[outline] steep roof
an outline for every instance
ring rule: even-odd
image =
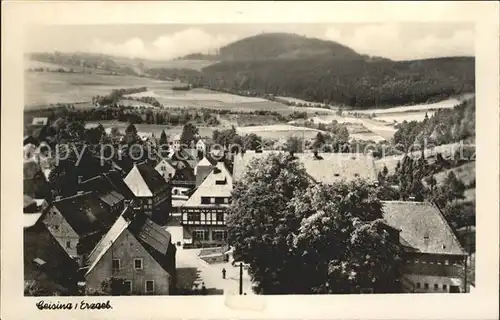
[[[90,273],[100,260],[112,246],[121,234],[127,229],[156,261],[164,268],[166,268],[166,255],[170,247],[171,239],[170,233],[160,226],[156,224],[149,219],[142,213],[137,213],[128,219],[125,215],[131,212],[129,208],[125,208],[123,212],[108,232],[95,247],[89,256],[87,261],[89,268],[86,273]],[[174,248],[170,250],[176,250]]]
[[[383,216],[388,225],[397,229],[401,230],[400,235],[403,244],[418,252],[434,254],[465,255],[465,252],[448,224],[437,207],[430,203],[422,202],[388,201],[384,201]]]
[[[78,235],[82,236],[90,234],[90,233],[106,231],[114,223],[118,216],[118,215],[108,211],[104,205],[104,202],[96,195],[89,192],[65,198],[54,202],[54,207],[61,213],[68,223],[75,231]]]
[[[75,261],[69,257],[65,251],[53,237],[43,223],[36,223],[31,226],[24,228],[24,244],[23,248],[24,254],[24,276],[25,284],[29,285],[34,284],[38,287],[41,287],[48,296],[56,292],[60,294],[74,294],[76,289],[77,280],[77,265]]]
[[[372,157],[367,155],[347,153],[329,153],[319,154],[318,158],[312,153],[297,153],[293,155],[304,165],[307,172],[311,177],[315,181],[329,184],[343,180],[347,181],[351,181],[358,178],[365,179],[371,182],[375,182],[377,178],[374,161]],[[240,179],[244,173],[248,165],[253,159],[265,157],[272,153],[285,153],[281,151],[266,151],[259,153],[246,151],[243,155],[240,154],[235,157],[234,163],[233,176],[235,180]]]
[[[201,204],[201,197],[230,197],[233,187],[233,182],[232,177],[230,173],[222,162],[219,162],[209,175],[203,181],[194,192],[186,202],[183,207],[200,207],[227,206],[227,204]],[[217,184],[216,181],[225,181],[225,184]]]
[[[139,164],[135,164],[124,180],[128,187],[136,197],[151,197],[155,194],[161,191],[167,184],[165,180],[152,166],[145,162]]]

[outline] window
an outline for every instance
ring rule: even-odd
[[[225,231],[219,230],[215,230],[213,231],[212,232],[212,240],[219,241],[225,241],[227,236],[227,233]]]
[[[66,244],[66,248],[71,248],[71,241],[67,241]]]
[[[148,293],[153,293],[154,291],[154,281],[152,280],[146,280],[145,283],[145,292]]]
[[[445,260],[445,265],[449,265],[449,260]]]
[[[149,199],[148,202],[151,206],[152,203],[152,199]]]
[[[419,263],[419,260],[417,259],[415,259],[415,263]]]
[[[192,235],[194,240],[209,240],[207,239],[206,238],[206,234],[205,230],[194,230]]]
[[[442,285],[443,290],[447,291],[447,285],[445,284]]]
[[[112,269],[115,270],[119,270],[120,268],[120,259],[113,259],[112,262]]]
[[[201,214],[199,213],[188,213],[187,216],[187,220],[190,221],[200,221],[201,219]]]
[[[427,283],[425,283],[424,286],[425,289],[429,289],[429,284]]]
[[[229,203],[229,198],[224,198],[224,203],[227,204]]]
[[[421,288],[421,284],[422,283],[418,282],[416,283],[416,287],[420,289]]]
[[[134,259],[134,266],[135,270],[142,270],[143,268],[143,259],[141,258],[138,258]]]
[[[216,213],[216,221],[219,222],[224,221],[224,214],[222,213]]]
[[[439,286],[438,284],[434,284],[434,289],[437,290],[438,290]]]
[[[125,280],[124,283],[125,286],[127,291],[126,293],[128,294],[132,293],[132,281],[130,280]]]
[[[213,196],[211,199],[210,197],[210,202],[211,204],[215,204],[215,199]]]

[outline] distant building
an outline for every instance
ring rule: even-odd
[[[124,281],[124,291],[117,294],[124,295],[169,295],[175,291],[176,283],[176,264],[175,260],[176,248],[171,239],[170,233],[149,219],[143,213],[133,213],[131,209],[127,209],[119,218],[90,254],[83,269],[85,273],[85,286],[87,291],[101,291],[103,282],[114,278]],[[113,287],[106,289],[112,291]]]
[[[46,126],[48,123],[48,118],[46,117],[34,117],[32,121],[32,125],[37,126]]]
[[[171,162],[166,159],[162,159],[155,167],[156,171],[158,171],[161,176],[167,181],[172,180],[175,175],[176,171],[175,167]]]
[[[79,279],[77,262],[70,258],[58,242],[51,234],[42,222],[42,213],[25,213],[24,216],[24,270],[24,291],[26,296],[43,296],[62,295],[69,296],[76,295],[77,291],[77,284]]]
[[[181,146],[181,135],[179,134],[177,134],[172,137],[172,146],[174,150],[180,150]]]
[[[128,174],[125,178],[124,181],[132,193],[136,202],[141,209],[147,215],[156,223],[161,225],[165,225],[170,216],[172,193],[171,195],[172,185],[166,182],[164,178],[160,174],[152,165],[146,162],[143,162],[139,164],[135,164]]]
[[[227,239],[227,234],[226,221],[227,215],[226,210],[231,201],[231,194],[233,186],[232,177],[222,162],[219,162],[197,188],[181,208],[182,216],[182,224],[184,228],[184,243],[188,245],[199,246],[218,245],[225,244]]]
[[[358,179],[363,179],[374,185],[377,181],[377,175],[373,157],[368,155],[347,153],[326,153],[322,154],[308,153],[296,153],[292,155],[304,165],[307,172],[313,181],[328,184],[343,181],[352,181]],[[285,152],[273,151],[268,151],[260,152],[248,151],[243,154],[236,155],[234,161],[233,177],[236,182],[242,177],[248,165],[253,159],[265,157],[272,153],[276,154]]]
[[[207,148],[207,146],[205,142],[201,139],[199,139],[196,144],[196,150],[197,150],[201,152],[206,152]]]
[[[47,199],[51,197],[50,187],[47,180],[38,163],[32,159],[33,160],[24,161],[23,166],[23,193],[33,198],[40,199]]]
[[[388,225],[400,231],[400,241],[405,250],[403,258],[402,272],[403,276],[402,282],[407,292],[431,293],[432,292],[441,293],[445,292],[454,293],[463,291],[464,269],[464,262],[467,256],[455,235],[437,207],[429,203],[419,202],[384,201],[383,213],[384,219]]]

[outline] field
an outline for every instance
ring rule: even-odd
[[[118,76],[91,74],[69,73],[45,72],[25,72],[25,107],[28,108],[36,106],[60,103],[89,102],[94,95],[108,95],[113,89],[138,87],[145,86],[149,88],[162,87],[172,87],[172,82],[162,81],[140,77],[126,76]]]
[[[278,139],[283,138],[285,139],[292,136],[299,137],[303,137],[306,139],[311,139],[315,138],[318,132],[327,133],[327,132],[309,128],[301,127],[297,127],[289,125],[270,125],[266,126],[261,126],[239,127],[237,129],[238,134],[247,134],[254,133],[262,137],[267,138]]]

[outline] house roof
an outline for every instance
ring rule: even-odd
[[[27,228],[32,227],[39,221],[42,216],[42,213],[38,212],[39,213],[25,213],[23,214],[23,218],[24,228]]]
[[[36,204],[35,200],[31,197],[27,195],[23,195],[23,202],[24,208],[26,208],[33,205],[37,205]]]
[[[104,205],[104,202],[96,195],[88,192],[59,200],[53,203],[56,209],[61,213],[68,223],[78,235],[83,236],[92,233],[106,231],[115,221],[118,215],[108,211]]]
[[[197,163],[196,167],[205,166],[211,167],[212,165],[212,164],[205,156],[201,161]]]
[[[130,194],[128,188],[123,182],[121,178],[115,181],[112,175],[103,174],[103,175],[94,177],[81,183],[80,188],[88,192],[95,192],[102,201],[111,206],[112,206],[124,200],[125,196],[121,193],[126,187],[126,195]],[[123,184],[123,186],[117,186],[116,183]]]
[[[413,251],[432,254],[464,255],[465,253],[461,245],[448,224],[437,207],[430,203],[422,202],[388,201],[383,201],[383,215],[384,219],[388,225],[401,231],[400,234],[401,242],[407,246]]]
[[[78,266],[74,260],[70,258],[64,250],[49,232],[44,224],[40,223],[24,228],[24,244],[23,248],[24,254],[24,277],[25,283],[36,283],[50,294],[57,292],[62,294],[67,293],[73,293],[70,291],[76,289],[77,277],[77,270]]]
[[[136,197],[151,197],[161,191],[167,184],[165,180],[150,164],[144,162],[139,164],[135,164],[124,180],[128,187]]]
[[[170,233],[160,226],[153,222],[142,213],[138,213],[129,219],[124,215],[132,209],[126,208],[105,236],[99,242],[89,256],[88,261],[89,268],[85,274],[89,274],[115,242],[122,233],[127,230],[131,233],[154,259],[164,268],[166,263],[165,257],[170,247],[171,239]]]
[[[201,197],[230,197],[233,187],[233,181],[231,175],[225,166],[222,162],[216,164],[216,167],[212,171],[203,181],[194,192],[186,202],[183,207],[199,207],[228,206],[224,204],[201,204]],[[216,184],[216,181],[225,179],[226,183],[224,184]]]
[[[359,178],[374,182],[377,178],[374,161],[372,157],[367,155],[346,153],[331,153],[319,154],[320,160],[312,153],[297,153],[293,155],[304,165],[307,172],[315,181],[329,184],[343,180],[350,181]],[[265,157],[272,153],[285,153],[282,151],[266,151],[259,153],[246,151],[243,155],[240,154],[236,156],[234,161],[233,176],[235,180],[240,179],[244,173],[248,165],[253,159]]]
[[[176,166],[175,166],[171,163],[173,162],[166,159],[162,159],[155,167],[156,170],[161,174],[162,174],[161,169],[162,165],[166,167],[167,175],[168,173],[172,174],[172,178],[175,174],[176,170]],[[164,178],[168,178],[168,176]]]

